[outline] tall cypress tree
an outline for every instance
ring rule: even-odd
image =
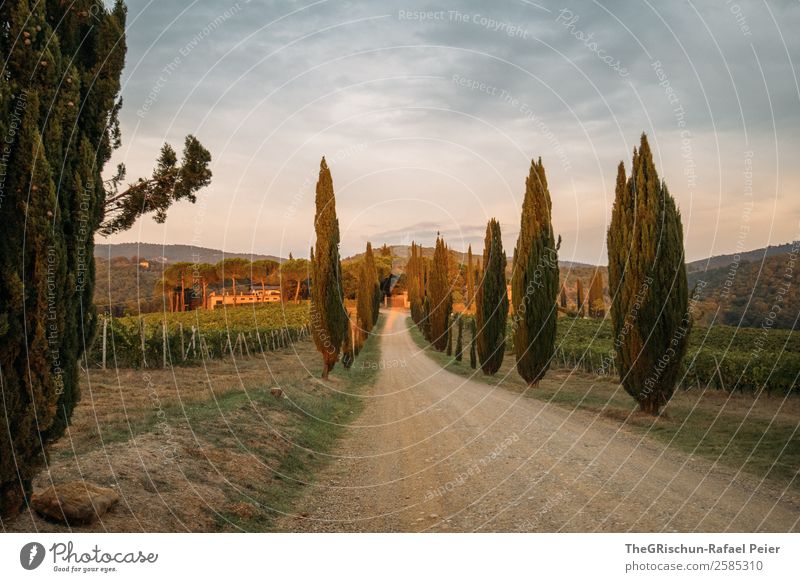
[[[643,133],[638,151],[634,150],[631,175],[627,180],[623,163],[619,164],[615,199],[607,239],[609,262],[609,289],[612,300],[611,310],[618,367],[623,388],[636,400],[642,412],[656,415],[672,396],[686,351],[691,319],[688,309],[688,289],[684,255],[682,222],[674,200],[656,172],[647,138]]]
[[[379,314],[380,304],[380,285],[371,245],[368,241],[364,258],[359,270],[359,281],[357,297],[357,314],[359,326],[365,333],[369,333],[373,328]]]
[[[371,243],[368,242],[365,258],[367,266],[367,271],[368,279],[371,280],[372,292],[372,328],[377,323],[380,313],[380,309],[383,293],[382,295],[380,279],[375,261]]]
[[[557,254],[560,242],[556,243],[551,222],[551,201],[544,167],[540,159],[531,163],[523,205],[520,232],[515,249],[512,283],[512,297],[514,308],[514,343],[517,370],[521,377],[532,386],[536,386],[548,370],[554,351],[557,318],[556,299],[558,293],[559,271]]]
[[[603,287],[602,274],[599,269],[596,269],[592,277],[590,284],[588,298],[588,308],[589,316],[595,318],[603,318],[605,315],[605,305],[603,295]]]
[[[437,351],[443,351],[447,349],[450,316],[452,309],[452,298],[449,277],[449,255],[443,239],[437,236],[433,262],[429,272],[428,294],[427,298],[428,304],[429,340]]]
[[[373,309],[373,288],[369,281],[368,268],[365,260],[360,263],[358,274],[358,282],[356,302],[357,326],[367,334],[371,331],[373,323],[373,317],[372,313]]]
[[[419,247],[416,243],[412,242],[411,249],[411,254],[406,268],[406,272],[408,295],[412,319],[418,325],[422,322],[424,313],[423,305],[424,301],[423,279],[422,266]]]
[[[316,244],[312,259],[311,315],[314,342],[323,359],[323,368],[322,377],[326,379],[329,372],[337,362],[342,344],[348,331],[348,317],[345,309],[341,277],[341,265],[339,253],[340,232],[335,206],[335,197],[331,173],[323,156],[320,166],[319,178],[316,187],[316,207],[315,222]]]
[[[117,118],[120,77],[125,58],[125,7],[120,1],[109,11],[100,0],[65,3],[21,0],[0,3],[0,53],[4,68],[0,84],[0,171],[0,222],[4,230],[0,242],[0,416],[0,519],[16,515],[30,492],[32,480],[44,462],[47,444],[63,435],[79,397],[78,366],[85,344],[92,342],[97,320],[92,301],[94,285],[93,236],[101,224],[105,192],[101,173],[119,139]]]
[[[467,258],[467,267],[465,276],[466,278],[466,288],[465,309],[469,310],[474,300],[475,292],[475,268],[473,262],[473,256],[471,247],[471,243],[468,247]]]
[[[576,304],[578,317],[584,317],[584,295],[585,297],[582,281],[578,277],[576,285]]]
[[[457,317],[457,335],[455,351],[455,360],[461,362],[463,357],[463,317],[460,313]]]
[[[568,305],[568,300],[566,290],[566,282],[564,282],[561,287],[560,296],[560,305],[562,309],[566,310],[566,309]]]
[[[476,293],[477,350],[483,374],[494,375],[501,366],[505,352],[506,336],[506,325],[509,306],[505,273],[507,261],[503,247],[499,222],[493,218],[487,223],[483,256],[484,273]]]
[[[474,317],[470,321],[470,365],[471,369],[477,369],[476,343],[477,327]]]

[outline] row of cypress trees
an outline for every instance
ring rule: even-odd
[[[691,327],[681,219],[673,198],[655,170],[647,138],[643,133],[638,150],[634,149],[631,177],[626,176],[623,162],[619,165],[615,199],[608,234],[609,282],[615,351],[621,383],[645,413],[658,414],[674,392]],[[513,311],[511,329],[517,372],[530,386],[537,386],[548,370],[555,351],[558,294],[560,290],[562,307],[566,307],[565,287],[559,288],[558,252],[561,240],[555,238],[551,220],[551,200],[542,159],[531,162],[523,204],[520,231],[513,257],[511,289]],[[471,246],[468,250],[466,305],[475,299],[475,329],[472,343],[484,374],[496,374],[504,358],[509,305],[506,278],[506,260],[499,223],[493,218],[487,224],[483,256],[483,270],[473,271]],[[436,350],[443,351],[449,344],[451,300],[447,278],[446,245],[437,236],[436,253],[428,271],[418,245],[412,245],[409,279],[412,316]],[[582,282],[578,279],[577,302],[580,313],[587,303],[589,317],[604,317],[603,282],[599,269],[593,275],[585,301]],[[457,318],[459,333],[463,326]]]

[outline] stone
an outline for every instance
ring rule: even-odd
[[[270,391],[273,397],[278,398],[284,397],[283,396],[283,391],[281,388],[277,387],[271,387]]]
[[[85,525],[90,524],[103,515],[120,500],[120,496],[114,489],[103,487],[84,481],[75,481],[51,486],[44,490],[36,492],[32,495],[30,504],[33,509],[43,517],[69,525]]]

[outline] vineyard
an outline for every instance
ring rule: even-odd
[[[680,384],[683,389],[708,386],[732,392],[747,392],[786,393],[798,390],[797,383],[800,366],[800,336],[791,330],[746,328],[718,325],[708,327],[695,325],[690,335],[688,352],[683,362],[684,371]],[[562,368],[577,368],[596,375],[617,375],[614,350],[613,331],[610,320],[599,320],[566,317],[559,319],[554,366]],[[511,347],[510,321],[506,340]]]
[[[707,385],[728,391],[784,393],[797,389],[797,378],[800,367],[800,337],[791,331],[774,329],[768,330],[717,325],[711,327],[695,326],[690,335],[688,353],[683,363],[684,369],[681,386],[685,389]],[[559,321],[556,357],[562,365],[580,368],[593,374],[617,374],[614,362],[613,330],[609,320],[597,320],[565,318]]]
[[[173,365],[190,365],[234,355],[249,356],[279,349],[310,337],[308,304],[291,305],[268,304],[213,310],[200,310],[170,313],[158,313],[118,318],[108,317],[101,320],[98,333],[87,355],[89,367],[157,368]]]

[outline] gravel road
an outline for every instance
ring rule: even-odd
[[[407,331],[405,311],[389,310],[381,339],[382,369],[362,414],[355,420],[330,463],[296,506],[296,514],[281,519],[277,526],[284,531],[403,532],[436,531],[612,531],[732,531],[800,531],[800,497],[796,490],[786,490],[675,450],[621,427],[619,422],[551,405],[448,373],[419,350]]]

